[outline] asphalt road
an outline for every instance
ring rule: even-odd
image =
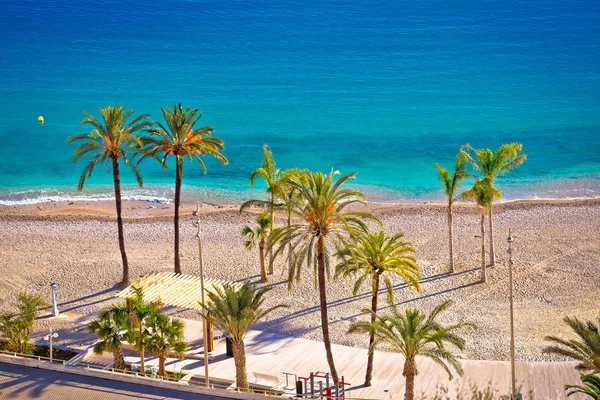
[[[0,399],[8,399],[81,400],[114,400],[137,399],[151,400],[166,399],[204,400],[213,399],[223,399],[217,397],[180,392],[171,390],[83,376],[65,373],[0,363]]]

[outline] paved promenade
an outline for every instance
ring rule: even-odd
[[[213,399],[215,397],[191,394],[153,387],[126,383],[33,368],[0,363],[0,399],[14,399],[18,400],[27,399],[61,400],[73,399],[86,400],[128,400],[133,399],[156,400],[178,399],[203,400]]]

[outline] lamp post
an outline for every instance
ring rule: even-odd
[[[53,338],[57,338],[58,336],[58,334],[57,333],[53,333],[53,328],[50,328],[50,330],[49,335],[44,337],[44,340],[49,341],[49,354],[50,362],[54,361],[53,360]]]
[[[57,308],[56,288],[57,286],[55,282],[52,282],[50,285],[52,292],[52,314],[55,318],[56,317],[59,315],[58,306]]]
[[[200,273],[201,293],[201,301],[203,308],[205,304],[204,281],[203,274],[202,251],[201,239],[200,224],[200,217],[199,202],[197,202],[197,209],[193,211],[192,215],[197,217],[197,220],[193,222],[194,226],[197,228],[196,237],[198,242],[199,260]],[[205,380],[205,384],[208,389],[210,387],[209,382],[208,350],[208,344],[207,323],[204,317],[202,319],[203,332],[204,352]],[[204,315],[205,311],[204,309],[200,312]]]
[[[516,384],[515,359],[515,350],[514,327],[513,304],[513,268],[514,262],[512,258],[512,243],[514,239],[509,228],[509,235],[507,239],[508,244],[508,248],[507,252],[509,255],[509,269],[510,313],[510,329],[511,339],[510,343],[511,363],[511,394],[510,398],[513,400],[521,398],[521,394],[517,393]]]

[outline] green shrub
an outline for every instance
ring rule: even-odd
[[[34,346],[29,343],[30,339],[35,327],[35,322],[38,308],[48,305],[39,294],[29,294],[25,292],[20,292],[18,296],[19,305],[17,314],[7,312],[0,314],[0,332],[6,340],[5,350],[27,354],[31,354],[34,350]]]

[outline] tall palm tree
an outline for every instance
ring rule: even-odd
[[[165,360],[172,351],[182,359],[187,346],[184,337],[184,323],[180,320],[167,315],[167,314],[160,312],[152,315],[148,322],[150,337],[148,345],[148,350],[159,358],[159,369],[158,374],[165,377]]]
[[[565,390],[567,390],[567,397],[570,397],[572,395],[580,393],[588,396],[594,400],[600,400],[600,376],[588,374],[585,374],[581,376],[582,385],[565,385]]]
[[[438,177],[444,187],[444,192],[448,200],[448,214],[447,214],[449,234],[449,246],[450,268],[450,273],[454,273],[453,237],[453,213],[452,213],[454,202],[460,198],[460,193],[458,192],[462,181],[470,175],[466,169],[466,159],[460,151],[456,158],[452,175],[442,166],[436,163],[435,165],[438,171]]]
[[[84,111],[85,118],[81,121],[81,125],[92,125],[92,130],[88,133],[82,133],[71,136],[67,140],[67,145],[79,140],[85,140],[75,151],[73,163],[75,163],[83,156],[90,153],[94,153],[93,157],[84,168],[80,177],[77,190],[82,192],[86,180],[92,173],[95,166],[99,162],[108,168],[108,163],[112,167],[117,216],[118,236],[119,244],[123,267],[123,286],[129,282],[129,269],[124,240],[122,213],[121,189],[119,163],[121,158],[133,171],[139,186],[143,185],[142,176],[135,163],[131,162],[129,154],[137,152],[142,144],[139,132],[149,127],[148,114],[143,114],[128,121],[135,111],[124,112],[124,106],[105,106],[99,109],[102,120],[98,120],[88,112]]]
[[[268,277],[265,262],[265,255],[264,253],[266,241],[272,224],[272,220],[268,214],[259,214],[256,220],[256,228],[247,225],[242,228],[241,236],[247,238],[245,245],[248,250],[252,250],[258,243],[261,277],[261,282],[268,282]]]
[[[375,322],[378,308],[378,296],[380,285],[382,279],[387,292],[389,304],[393,304],[394,298],[394,290],[391,278],[396,276],[402,279],[409,289],[414,288],[420,292],[420,270],[416,263],[415,252],[414,248],[410,242],[404,241],[404,235],[399,233],[389,236],[384,230],[373,234],[367,229],[354,238],[347,246],[336,254],[342,260],[336,267],[336,276],[357,277],[353,289],[353,295],[356,296],[365,281],[371,279],[372,289],[371,322]],[[369,352],[364,386],[371,386],[374,352]],[[371,331],[369,341],[371,347],[375,341],[375,333]]]
[[[380,317],[378,316],[374,322],[359,321],[352,324],[348,333],[374,333],[376,339],[372,344],[369,351],[373,351],[378,344],[385,344],[392,347],[401,353],[405,359],[403,375],[406,379],[405,400],[414,400],[414,381],[418,372],[416,357],[420,356],[429,358],[442,367],[448,374],[450,380],[453,376],[450,368],[454,369],[459,375],[463,374],[462,365],[449,347],[453,347],[462,351],[465,347],[465,341],[456,331],[466,327],[476,327],[470,323],[462,323],[446,326],[437,321],[437,317],[451,306],[452,301],[446,301],[435,308],[428,316],[419,310],[415,309],[408,309],[402,312],[394,306],[391,312]],[[370,313],[369,309],[363,312]]]
[[[165,124],[157,121],[153,121],[153,127],[149,129],[150,137],[144,140],[143,158],[148,157],[159,159],[162,165],[166,169],[169,156],[174,156],[176,167],[174,209],[174,261],[175,273],[181,273],[181,264],[179,248],[179,211],[181,199],[181,189],[183,173],[183,162],[185,156],[190,161],[197,160],[206,175],[207,169],[202,157],[206,155],[212,155],[224,165],[228,164],[228,160],[221,152],[224,147],[222,140],[211,135],[214,128],[207,126],[197,128],[196,125],[202,116],[197,109],[183,108],[181,104],[177,104],[171,109],[167,107],[161,109]]]
[[[238,289],[226,283],[222,288],[214,286],[214,291],[207,291],[209,301],[203,306],[206,312],[201,314],[203,318],[228,334],[232,341],[234,358],[236,369],[236,387],[245,389],[249,387],[246,368],[246,359],[244,343],[244,338],[248,330],[262,318],[277,308],[286,307],[282,304],[267,309],[263,308],[264,296],[271,288],[264,288],[258,289],[247,281]]]
[[[276,201],[281,192],[282,187],[281,174],[279,169],[277,168],[275,160],[272,153],[267,144],[264,144],[262,148],[263,156],[263,164],[250,174],[249,182],[251,186],[254,186],[255,180],[260,177],[264,180],[267,186],[266,190],[270,197],[269,207],[270,217],[273,223],[269,229],[269,233],[271,232],[274,222],[274,212]],[[270,250],[269,274],[273,274],[273,252]],[[250,205],[251,203],[242,205],[242,209]]]
[[[585,322],[578,319],[565,316],[563,320],[573,331],[578,338],[568,340],[553,336],[546,336],[545,340],[552,342],[553,344],[543,349],[544,353],[557,355],[571,358],[579,362],[575,368],[581,371],[590,371],[594,374],[600,374],[600,316],[597,323],[591,321]]]
[[[148,322],[159,312],[157,304],[153,303],[145,303],[142,289],[137,287],[133,287],[134,294],[130,297],[126,299],[126,308],[130,317],[130,326],[127,340],[140,355],[140,372],[145,374],[145,349],[150,344],[152,337],[151,329]]]
[[[363,193],[343,188],[342,185],[355,177],[355,173],[342,176],[335,180],[339,172],[333,171],[327,175],[321,172],[309,172],[303,177],[293,177],[287,180],[289,184],[296,187],[298,194],[294,207],[301,220],[291,226],[274,229],[267,242],[267,249],[275,248],[274,259],[285,252],[291,243],[292,251],[296,253],[293,259],[293,264],[288,273],[288,288],[292,287],[294,282],[299,280],[301,276],[302,266],[313,267],[316,273],[315,282],[318,286],[320,305],[322,333],[331,374],[335,383],[339,381],[332,354],[329,332],[326,291],[326,282],[330,276],[330,257],[326,239],[330,238],[336,247],[341,248],[345,239],[358,228],[366,229],[364,218],[374,218],[369,213],[346,210],[349,205],[357,203],[365,205],[366,197]]]
[[[462,195],[463,199],[474,201],[479,209],[481,221],[480,219],[481,253],[481,282],[486,283],[486,269],[485,228],[485,217],[486,211],[490,209],[494,199],[501,199],[502,197],[500,191],[493,186],[493,183],[488,177],[480,180],[476,180],[472,188],[465,191]]]
[[[496,177],[506,174],[509,171],[518,167],[527,159],[527,155],[522,153],[523,145],[519,143],[511,143],[507,144],[503,144],[494,151],[488,148],[475,150],[468,144],[462,146],[460,151],[475,170],[479,171],[483,178],[490,179],[492,186]],[[493,233],[493,199],[488,208],[489,222],[489,229],[490,233],[489,237],[490,249],[490,265],[495,266],[495,257]]]
[[[96,333],[100,340],[95,343],[93,350],[96,354],[101,354],[105,351],[113,352],[114,368],[120,370],[124,369],[124,358],[122,348],[123,343],[127,339],[129,324],[129,315],[127,309],[121,306],[113,306],[100,312],[97,318],[91,321],[88,327],[89,333]]]

